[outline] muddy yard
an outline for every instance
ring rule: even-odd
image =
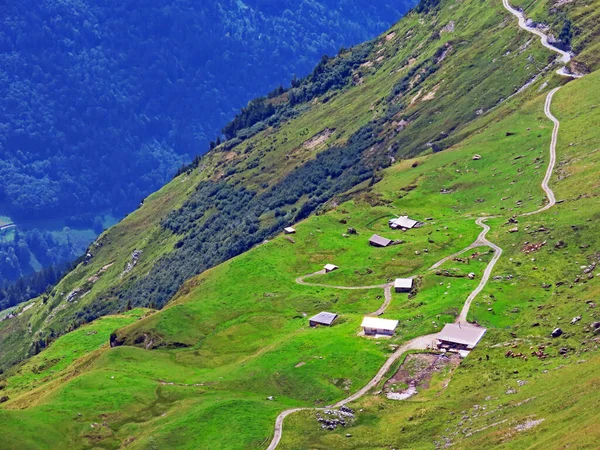
[[[404,400],[409,398],[421,391],[428,388],[431,379],[434,373],[439,373],[445,370],[452,372],[460,363],[460,359],[459,355],[409,354],[399,370],[384,384],[384,392],[387,398],[395,400]]]

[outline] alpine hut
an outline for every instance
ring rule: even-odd
[[[392,240],[383,237],[376,234],[375,234],[369,239],[369,243],[371,246],[378,247],[386,247],[392,244]]]
[[[326,326],[331,326],[338,316],[337,314],[329,312],[321,312],[314,316],[309,319],[309,323],[310,327],[315,327],[319,325]]]
[[[438,348],[449,350],[463,351],[465,350],[469,351],[474,348],[486,332],[485,328],[475,326],[467,324],[453,324],[446,324],[437,337],[438,343]]]
[[[398,321],[396,320],[383,319],[374,317],[364,317],[361,326],[365,335],[379,335],[392,336],[394,332],[398,325]]]
[[[328,273],[338,269],[339,267],[333,264],[326,264],[324,267],[325,273]]]
[[[424,225],[424,223],[410,218],[407,216],[399,216],[401,217],[394,218],[389,220],[389,224],[390,228],[395,229],[407,230],[414,228],[418,228]]]
[[[284,233],[287,234],[295,234],[296,232],[296,230],[292,227],[288,227],[284,228]]]
[[[396,278],[394,284],[394,288],[397,293],[409,292],[412,290],[414,281],[412,278]]]

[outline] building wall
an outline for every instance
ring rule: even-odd
[[[389,330],[385,330],[373,328],[363,327],[364,333],[366,335],[373,335],[377,334],[382,335],[388,335],[390,336],[394,334],[394,332]]]

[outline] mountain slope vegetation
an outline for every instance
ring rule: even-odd
[[[4,8],[0,38],[0,215],[17,224],[19,235],[0,230],[0,278],[14,280],[52,264],[72,263],[101,231],[137,207],[143,198],[166,183],[183,163],[208,150],[211,141],[219,141],[220,130],[248,100],[290,81],[295,73],[302,76],[309,72],[323,54],[335,54],[340,48],[362,42],[385,30],[414,4],[410,1],[390,2],[386,0],[333,2],[328,0],[302,1],[238,1],[204,2],[157,0],[143,2],[100,1],[60,2],[47,0],[11,3]]]
[[[143,197],[165,183],[182,161],[204,150],[222,127],[245,102],[291,78],[294,73],[305,74],[324,53],[334,54],[340,46],[358,43],[383,30],[412,5],[403,3],[351,1],[338,5],[331,1],[291,2],[250,1],[197,4],[189,1],[154,1],[139,5],[134,2],[21,2],[8,5],[0,38],[3,59],[1,116],[4,124],[0,138],[3,209],[17,216],[80,215],[111,210],[120,215],[136,207]]]
[[[267,448],[276,416],[287,407],[325,407],[364,387],[398,345],[454,321],[465,299],[478,283],[494,253],[482,247],[462,261],[448,260],[438,272],[428,270],[434,263],[470,245],[481,231],[474,219],[491,215],[489,238],[504,250],[490,281],[475,300],[468,318],[489,328],[482,342],[454,372],[434,374],[429,386],[408,402],[391,401],[378,394],[358,399],[356,421],[349,427],[324,432],[311,410],[287,418],[281,448],[434,448],[450,443],[459,448],[484,448],[489,445],[563,447],[573,426],[585,430],[579,446],[592,448],[598,439],[592,407],[597,401],[598,338],[593,327],[598,286],[598,147],[598,74],[592,61],[579,59],[592,73],[572,82],[555,74],[555,56],[519,28],[500,2],[451,1],[424,3],[377,40],[341,53],[287,90],[257,101],[256,108],[241,114],[229,140],[202,157],[91,246],[89,259],[64,278],[52,292],[11,311],[15,317],[0,322],[0,360],[4,367],[0,435],[9,448],[73,447],[134,448]],[[382,306],[381,284],[399,276],[414,276],[418,287],[410,296],[395,293],[383,316],[401,321],[395,337],[386,342],[357,337],[362,316]],[[551,106],[561,123],[556,171],[550,182],[560,203],[550,210],[510,223],[510,217],[537,209],[547,201],[539,186],[546,170],[552,124],[543,113],[547,92],[564,84]],[[315,283],[334,286],[379,286],[375,289],[340,290],[295,283],[296,278],[319,270],[326,262],[340,265],[339,271],[314,277]],[[387,229],[387,219],[402,212],[425,221],[426,226],[404,233]],[[342,316],[332,328],[309,329],[306,317],[326,309]],[[371,248],[366,242],[373,232],[404,242],[388,248]],[[291,239],[276,232],[293,223],[298,231]],[[549,337],[556,326],[565,331],[559,339]],[[528,359],[506,357],[507,351],[528,355]]]

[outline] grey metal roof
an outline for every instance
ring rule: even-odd
[[[420,223],[420,222],[410,218],[407,216],[400,216],[400,217],[392,219],[389,220],[389,224],[397,227],[410,229],[414,227]]]
[[[397,288],[403,288],[408,289],[412,288],[413,284],[413,279],[411,278],[396,278],[394,283],[394,287]]]
[[[337,314],[328,312],[320,312],[320,313],[310,318],[309,321],[318,323],[326,325],[331,325],[333,322],[338,316]]]
[[[470,348],[474,348],[486,332],[486,328],[463,324],[460,325],[452,323],[454,324],[446,324],[437,337],[438,340],[450,342],[458,344],[466,345]]]
[[[376,234],[374,234],[369,240],[370,243],[373,243],[384,247],[389,245],[393,242],[391,240],[383,237]]]
[[[365,316],[361,324],[361,327],[368,328],[372,328],[393,331],[397,328],[399,321],[395,320],[385,319],[374,317]]]

